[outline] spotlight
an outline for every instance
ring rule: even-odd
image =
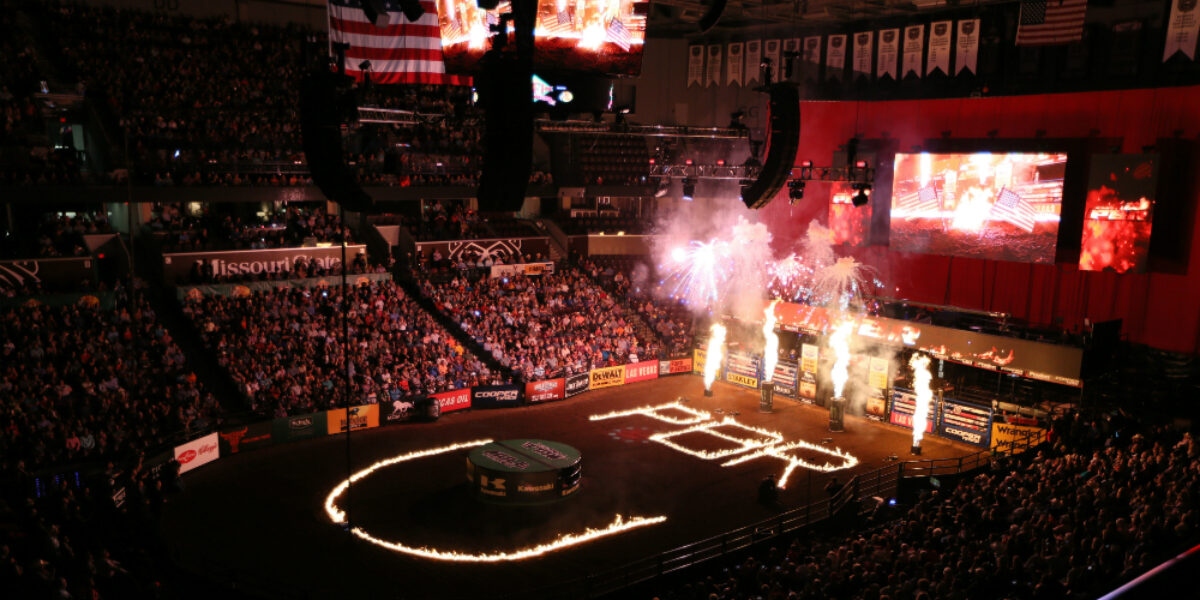
[[[798,201],[803,199],[806,183],[804,180],[793,179],[787,183],[790,205],[795,205]]]
[[[694,200],[695,184],[695,180],[691,178],[687,178],[683,180],[682,189],[682,200],[690,202]]]

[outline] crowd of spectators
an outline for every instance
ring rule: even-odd
[[[348,394],[352,403],[375,403],[500,382],[500,378],[459,343],[397,285],[389,281],[353,286],[348,303],[343,303],[341,287],[304,289],[285,286],[253,292],[245,297],[208,296],[189,300],[183,310],[200,332],[205,345],[229,373],[255,412],[275,416],[303,413],[343,406]],[[343,318],[348,319],[350,349],[344,343]],[[347,391],[347,370],[352,384]],[[349,349],[350,365],[345,361]]]
[[[626,304],[645,324],[657,339],[662,350],[672,357],[687,355],[692,349],[694,342],[692,331],[691,315],[686,306],[669,298],[662,297],[643,256],[595,256],[588,258],[578,258],[577,262],[581,268],[618,298],[623,298]]]
[[[1120,438],[1099,434],[1099,427],[1075,416],[1065,418],[1055,447],[1036,452],[1036,456],[980,474],[953,489],[927,493],[900,519],[857,535],[795,540],[786,547],[749,557],[740,564],[664,595],[665,599],[787,598],[912,599],[948,598],[1077,599],[1098,597],[1195,543],[1200,525],[1195,499],[1200,485],[1200,447],[1190,435],[1157,428]]]
[[[601,289],[583,273],[572,268],[538,276],[484,277],[475,281],[457,276],[443,283],[425,277],[421,282],[423,293],[434,302],[437,309],[449,316],[519,379],[530,381],[584,372],[593,369],[657,358],[657,345],[652,341],[639,338],[620,303],[613,295]]]
[[[113,233],[113,229],[109,223],[106,211],[82,211],[75,213],[48,213],[41,216],[32,232],[18,231],[0,238],[0,247],[3,251],[3,256],[10,258],[48,258],[86,256],[90,255],[84,236],[90,234]]]
[[[152,210],[152,218],[146,223],[149,230],[160,236],[163,252],[178,252],[295,247],[322,242],[340,244],[344,238],[350,244],[354,243],[350,230],[342,224],[338,215],[325,213],[321,208],[310,208],[299,206],[289,206],[285,209],[243,217],[223,214],[211,204],[203,205],[203,213],[190,215],[180,204],[156,204]]]

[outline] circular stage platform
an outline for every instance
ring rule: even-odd
[[[473,449],[467,457],[467,477],[477,498],[497,504],[539,504],[557,501],[575,493],[579,488],[581,477],[581,453],[573,447],[557,442],[534,439],[516,439],[489,443]]]

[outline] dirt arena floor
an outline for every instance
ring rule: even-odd
[[[763,457],[727,468],[646,439],[650,434],[684,428],[638,415],[590,423],[590,415],[688,398],[687,407],[713,412],[716,418],[732,415],[741,423],[782,433],[786,441],[803,440],[819,445],[826,437],[861,460],[856,467],[830,474],[796,469],[780,497],[784,509],[824,497],[823,487],[832,475],[841,479],[884,466],[888,455],[909,459],[911,433],[896,427],[847,416],[845,433],[828,433],[828,410],[777,397],[772,414],[758,412],[758,392],[718,383],[713,398],[705,398],[699,377],[679,376],[586,393],[568,400],[522,408],[446,415],[438,422],[393,426],[352,433],[350,460],[354,470],[405,452],[477,439],[541,438],[571,444],[583,453],[583,482],[579,492],[558,503],[532,507],[504,507],[477,502],[468,491],[464,450],[384,467],[352,486],[351,516],[355,524],[380,539],[461,552],[503,552],[554,540],[558,534],[609,525],[615,515],[666,516],[668,520],[533,559],[497,564],[464,564],[409,557],[360,540],[329,520],[323,508],[327,494],[348,475],[345,436],[327,437],[229,456],[184,476],[184,490],[167,507],[163,528],[173,555],[184,568],[244,580],[250,589],[290,598],[483,598],[512,594],[614,568],[625,563],[770,517],[775,511],[756,503],[757,486],[767,474],[783,472],[783,461]],[[922,459],[964,456],[975,449],[935,437],[926,437]],[[686,447],[714,451],[731,444],[699,432],[671,438]],[[746,433],[723,429],[735,437]]]

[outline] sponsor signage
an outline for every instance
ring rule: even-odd
[[[537,276],[554,272],[554,262],[537,262],[535,263],[522,263],[516,264],[494,265],[490,268],[490,278],[494,278],[507,277],[515,275]]]
[[[869,419],[882,422],[887,419],[888,412],[886,399],[882,390],[874,389],[869,389],[867,397],[865,416]]]
[[[796,398],[797,394],[799,367],[796,361],[780,359],[775,366],[772,378],[776,394],[782,395],[786,397]]]
[[[752,388],[758,388],[758,383],[760,360],[756,357],[738,353],[731,353],[726,357],[725,368],[725,380],[731,383]]]
[[[802,344],[802,349],[800,367],[803,372],[810,373],[815,375],[818,371],[819,351],[818,346],[811,344]]]
[[[270,421],[262,421],[228,429],[219,434],[221,455],[236,454],[245,450],[252,450],[271,445],[272,441],[272,425]]]
[[[385,423],[401,422],[405,422],[417,417],[421,406],[428,406],[420,401],[423,398],[410,396],[408,397],[402,397],[395,400],[385,400],[380,403],[381,421]]]
[[[470,388],[450,391],[431,395],[430,397],[438,402],[441,413],[451,412],[464,409],[471,408],[472,404],[472,397]]]
[[[897,389],[893,391],[892,405],[889,422],[893,424],[903,426],[911,429],[913,425],[913,416],[915,412],[916,395],[906,390]],[[925,433],[933,432],[936,419],[935,408],[936,401],[931,401],[927,415]]]
[[[277,442],[283,442],[307,439],[327,434],[326,423],[326,411],[314,413],[277,418],[272,421],[272,437]]]
[[[623,385],[624,383],[625,370],[624,366],[605,368],[591,370],[589,374],[590,378],[589,385],[590,389],[594,390]]]
[[[179,474],[185,473],[208,463],[215,461],[220,455],[219,434],[213,433],[175,447],[174,452],[175,460],[179,462]]]
[[[294,271],[297,264],[315,261],[322,268],[331,273],[340,268],[342,252],[341,246],[287,248],[167,254],[163,254],[163,275],[167,284],[189,280],[193,269],[202,261],[211,266],[214,275],[221,277],[235,277],[245,275],[260,275]],[[346,255],[352,257],[367,251],[364,245],[347,246]]]
[[[657,362],[653,361],[645,361],[641,362],[624,365],[624,383],[628,383],[653,379],[657,379],[659,370]]]
[[[705,367],[706,357],[706,351],[698,348],[694,349],[693,364],[693,373],[699,375],[703,376]]]
[[[471,393],[471,407],[476,408],[505,408],[521,405],[523,386],[515,385],[483,386],[472,388]]]
[[[725,378],[727,382],[746,387],[756,389],[758,386],[758,379],[754,377],[749,377],[728,371]]]
[[[941,407],[941,414],[938,427],[940,435],[975,445],[986,447],[990,445],[992,413],[991,408],[944,398]]]
[[[533,403],[544,402],[563,399],[565,396],[565,381],[562,377],[543,381],[531,382],[526,384],[525,395],[528,402]]]
[[[684,359],[663,360],[659,362],[659,377],[663,376],[688,373],[692,372],[692,358],[682,358]]]
[[[1047,430],[1042,427],[992,422],[990,447],[993,451],[999,449],[1006,452],[1019,453],[1026,444],[1026,436],[1030,436],[1027,442],[1031,446],[1046,440]]]
[[[868,382],[869,386],[877,390],[883,390],[889,387],[889,362],[887,358],[871,357],[869,360],[869,369]]]
[[[345,432],[347,428],[347,411],[349,415],[350,429],[355,430],[379,427],[379,406],[374,404],[337,409],[333,409],[326,412],[327,430],[328,435]]]
[[[590,373],[581,373],[579,374],[571,375],[565,378],[565,384],[564,395],[568,398],[578,395],[589,390],[590,380]]]

